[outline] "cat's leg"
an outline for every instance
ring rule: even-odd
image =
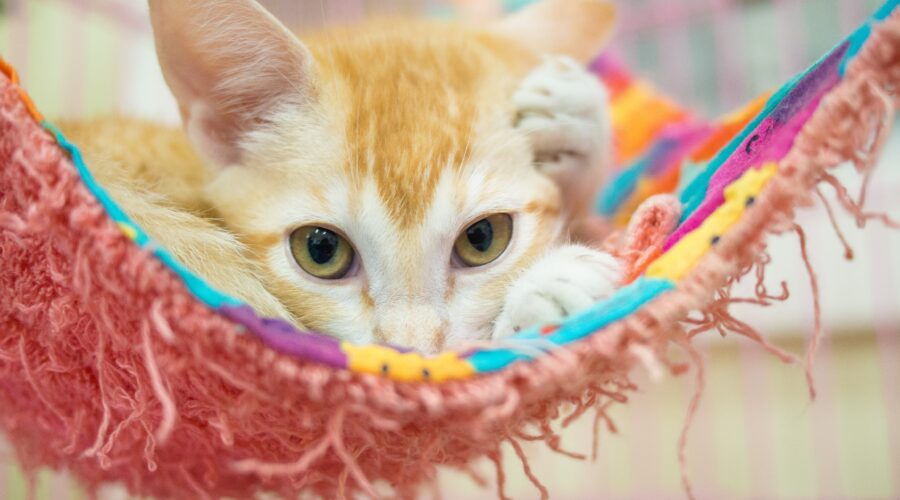
[[[551,178],[560,188],[570,232],[579,240],[578,227],[590,224],[594,200],[604,175],[609,169],[613,154],[608,96],[606,88],[597,77],[571,58],[559,56],[548,58],[525,78],[513,96],[513,101],[516,111],[516,127],[527,135],[532,144],[536,168]]]
[[[604,252],[577,245],[564,245],[550,251],[538,260],[514,281],[507,292],[503,309],[494,326],[493,339],[503,338],[530,327],[558,322],[571,314],[577,313],[613,293],[622,280],[622,267],[618,259]]]

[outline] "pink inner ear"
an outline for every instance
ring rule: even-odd
[[[259,126],[274,108],[281,105],[304,104],[310,100],[311,90],[308,77],[311,55],[295,36],[255,2],[248,0],[193,0],[186,2],[167,0],[150,0],[151,12],[158,55],[167,83],[178,101],[182,116],[189,135],[195,146],[205,157],[221,166],[237,163],[241,158],[240,142],[243,135]]]

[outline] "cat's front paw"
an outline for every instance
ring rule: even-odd
[[[551,251],[523,273],[510,287],[505,300],[503,309],[495,324],[493,338],[503,338],[530,327],[558,322],[571,314],[576,313],[609,296],[614,292],[622,277],[621,265],[618,259],[607,253],[576,245],[567,245]]]
[[[563,56],[555,56],[547,59],[527,76],[513,96],[513,101],[516,111],[515,126],[531,139],[537,166],[551,175],[570,168],[589,169],[595,166],[602,167],[604,155],[608,155],[611,129],[609,116],[607,91],[598,78],[573,59]]]

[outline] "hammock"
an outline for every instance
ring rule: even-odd
[[[634,387],[628,375],[637,366],[680,373],[688,368],[666,356],[671,345],[683,347],[695,363],[702,383],[702,366],[690,339],[700,331],[720,328],[750,337],[786,361],[794,360],[727,313],[729,285],[752,270],[763,273],[766,234],[802,230],[793,221],[795,207],[812,204],[820,182],[830,183],[860,225],[873,218],[894,226],[889,218],[863,211],[864,192],[855,200],[829,171],[849,160],[866,180],[890,128],[900,76],[900,0],[890,0],[863,26],[806,71],[775,92],[718,121],[703,120],[634,78],[610,56],[601,56],[590,67],[610,87],[620,171],[600,196],[597,211],[627,229],[613,248],[630,270],[628,281],[614,296],[557,325],[542,325],[497,344],[430,357],[385,345],[353,345],[256,315],[248,306],[213,289],[149,239],[94,181],[78,150],[43,118],[20,86],[13,69],[0,60],[0,427],[26,471],[45,466],[68,469],[91,490],[107,482],[123,482],[133,494],[167,497],[248,496],[265,491],[288,496],[304,490],[328,497],[383,493],[382,482],[396,495],[410,498],[435,479],[438,465],[468,470],[473,460],[487,456],[497,467],[499,495],[504,496],[500,444],[510,442],[542,496],[549,494],[526,463],[520,441],[541,441],[563,454],[551,422],[568,423],[591,412],[597,427],[611,404],[624,402]],[[755,304],[777,300],[759,281]],[[816,351],[814,336],[806,360]]]

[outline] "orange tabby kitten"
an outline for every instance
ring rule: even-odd
[[[186,133],[126,120],[103,120],[64,127],[84,148],[90,164],[116,200],[158,241],[215,286],[247,301],[261,312],[354,342],[392,342],[432,353],[467,341],[500,338],[534,324],[557,320],[610,294],[619,280],[618,264],[609,254],[567,242],[589,212],[592,198],[611,157],[610,130],[605,89],[580,64],[599,50],[613,21],[613,8],[603,0],[545,0],[487,29],[424,21],[378,23],[324,32],[300,41],[253,0],[149,0],[161,69],[180,106]]]

